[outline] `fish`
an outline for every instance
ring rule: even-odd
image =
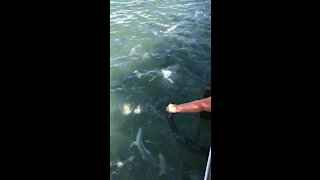
[[[121,179],[123,178],[120,178],[122,170],[120,169],[123,168],[129,170],[130,175],[132,178],[132,180],[137,180],[142,179],[139,174],[136,168],[137,166],[138,165],[134,162],[133,161],[135,157],[134,155],[124,156],[124,151],[119,149],[117,150],[117,154],[118,156],[120,161],[112,162],[110,162],[110,179],[112,180],[116,180]]]
[[[161,73],[163,77],[163,78],[167,79],[170,83],[174,83],[174,82],[170,77],[174,74],[172,73],[176,73],[176,71],[181,67],[178,65],[172,65],[174,66],[169,66],[165,68],[161,69]]]
[[[129,56],[132,56],[136,54],[136,49],[134,48],[132,48],[129,54]]]
[[[170,78],[168,78],[172,75],[172,71],[168,70],[166,70],[162,69],[161,71],[164,78],[168,80],[169,82],[174,83],[172,79]]]
[[[166,161],[163,155],[164,154],[159,153],[159,157],[160,169],[159,176],[163,175],[163,174],[170,180],[175,180],[177,179],[174,173],[173,174],[173,169],[168,166]]]
[[[173,114],[169,113],[168,118],[167,118],[170,130],[175,139],[187,149],[192,152],[203,157],[207,157],[209,152],[209,150],[207,150],[204,148],[197,145],[192,142],[192,140],[187,137],[180,132],[174,122]]]
[[[132,166],[131,164],[133,160],[136,157],[134,156],[130,156],[130,157],[126,159],[122,159],[119,161],[114,162],[110,162],[110,177],[112,173],[113,175],[117,169],[120,168],[125,167],[130,170],[131,170],[131,166]]]
[[[114,179],[119,179],[118,169],[119,171],[119,169],[124,167],[129,170],[130,170],[131,172],[132,168],[133,161],[135,157],[134,155],[127,157],[129,158],[124,158],[124,157],[120,152],[118,148],[117,153],[118,154],[120,161],[110,162],[110,179],[116,180]]]
[[[147,162],[156,167],[158,167],[159,166],[156,160],[152,155],[151,152],[148,151],[145,146],[143,142],[142,136],[143,136],[142,132],[142,128],[140,127],[137,134],[136,139],[130,146],[129,151],[133,146],[137,146],[138,149],[143,160]]]
[[[143,56],[143,60],[148,59],[150,59],[150,56],[148,52],[145,52]]]
[[[119,176],[117,172],[110,172],[110,180],[118,180],[119,178]]]
[[[179,23],[178,23],[167,29],[164,33],[165,35],[170,33],[174,31],[178,26],[182,24],[181,22]]]

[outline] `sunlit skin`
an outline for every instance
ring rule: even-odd
[[[190,102],[182,104],[176,105],[178,104],[171,104],[171,103],[166,107],[166,111],[172,113],[189,113],[205,111],[207,112],[211,112],[211,95],[210,97],[199,100],[197,100]]]

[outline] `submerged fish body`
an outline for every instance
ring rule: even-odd
[[[174,31],[178,26],[182,24],[181,22],[179,23],[178,23],[174,25],[167,29],[164,33],[165,35],[170,33]]]
[[[140,127],[137,134],[136,139],[132,144],[131,143],[130,149],[135,145],[136,145],[139,151],[141,156],[144,161],[148,162],[154,166],[158,167],[159,166],[155,159],[152,155],[151,152],[148,151],[145,146],[143,142],[142,135],[142,131],[141,127]]]
[[[110,179],[113,180],[123,179],[122,175],[123,169],[129,170],[126,172],[129,172],[132,177],[133,180],[137,180],[142,179],[139,174],[137,170],[137,164],[134,162],[133,161],[135,157],[134,155],[128,155],[130,156],[125,155],[124,151],[120,149],[117,150],[117,153],[119,160],[120,161],[110,162]]]
[[[170,77],[174,74],[172,73],[176,73],[176,72],[179,68],[181,66],[177,65],[172,65],[174,66],[170,66],[166,68],[161,69],[161,73],[164,79],[168,80],[169,82],[173,84],[174,82]]]
[[[173,115],[171,114],[169,114],[168,117],[168,121],[169,127],[172,133],[172,134],[177,141],[181,144],[185,146],[188,150],[199,155],[204,156],[202,157],[207,157],[209,151],[206,150],[206,149],[199,146],[193,143],[192,140],[180,133],[180,132],[174,123]]]
[[[163,155],[160,152],[159,157],[160,169],[159,176],[162,176],[160,175],[165,174],[168,179],[173,180],[177,179],[172,170],[167,164],[167,163]]]
[[[150,59],[150,56],[148,52],[145,52],[143,56],[143,60],[148,59]]]
[[[172,75],[172,71],[168,70],[166,70],[162,69],[161,71],[164,78],[168,80],[169,82],[174,83],[172,79],[169,77]]]
[[[132,48],[129,54],[129,56],[134,56],[136,53],[136,49],[134,48]]]
[[[110,174],[116,170],[117,168],[117,164],[112,162],[110,164]]]
[[[119,177],[118,173],[114,172],[110,172],[110,180],[118,180],[119,178]]]
[[[127,159],[115,162],[110,162],[110,175],[115,172],[118,168],[126,167],[127,169],[131,170],[131,164],[135,156],[131,156]]]

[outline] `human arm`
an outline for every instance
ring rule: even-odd
[[[171,113],[185,113],[189,112],[190,113],[194,112],[198,112],[202,111],[211,112],[211,96],[207,98],[186,103],[177,105],[175,104],[171,104],[171,103],[167,106],[166,110]]]

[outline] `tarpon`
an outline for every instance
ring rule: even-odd
[[[172,133],[172,134],[177,141],[183,145],[189,150],[192,152],[193,152],[204,157],[207,157],[209,152],[209,151],[204,148],[197,145],[192,142],[192,140],[180,133],[180,132],[176,126],[174,122],[173,116],[170,112],[168,116],[168,121],[169,127]]]
[[[122,152],[118,149],[117,152],[119,159],[119,161],[114,162],[110,162],[110,180],[116,180],[120,179],[120,174],[118,173],[122,172],[119,170],[122,168],[129,170],[130,174],[133,178],[131,179],[136,180],[142,179],[141,178],[139,174],[137,174],[137,170],[136,168],[137,164],[133,162],[133,161],[135,157],[134,155],[126,156],[124,156]]]
[[[165,174],[166,176],[169,180],[173,180],[177,179],[173,172],[173,170],[168,166],[166,161],[163,155],[160,152],[159,156],[160,168],[159,176],[162,176],[160,175]]]
[[[143,160],[150,163],[151,164],[157,167],[159,166],[155,159],[152,155],[151,152],[148,151],[144,145],[142,137],[142,131],[141,127],[140,127],[137,134],[136,139],[131,145],[129,149],[130,149],[135,145],[136,145],[140,153]]]
[[[131,164],[133,160],[136,157],[134,156],[130,156],[130,157],[124,160],[122,158],[120,161],[114,162],[110,162],[110,177],[116,174],[117,169],[120,168],[125,167],[130,170],[131,170],[131,166],[132,166]]]
[[[167,29],[164,33],[165,35],[172,32],[173,31],[180,25],[183,23],[180,23],[182,22],[178,23]]]

